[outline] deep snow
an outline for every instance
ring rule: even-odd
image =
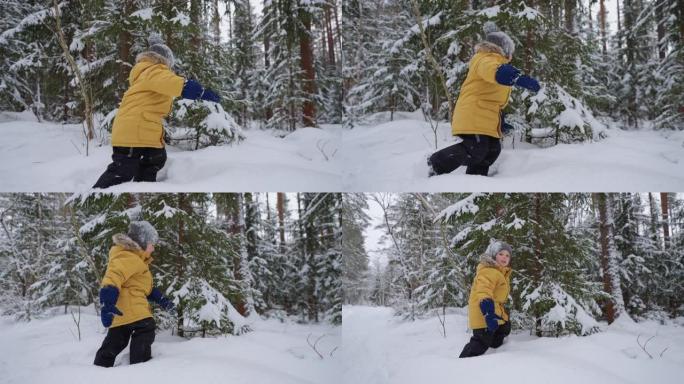
[[[504,140],[502,153],[490,171],[490,177],[465,175],[465,167],[461,167],[450,174],[427,178],[426,158],[435,151],[433,130],[420,113],[395,113],[394,122],[383,122],[387,114],[379,114],[377,123],[357,127],[345,134],[344,149],[340,151],[345,163],[345,189],[359,191],[404,192],[426,191],[441,192],[457,191],[470,192],[607,192],[684,190],[684,131],[670,132],[607,130],[608,138],[594,143],[566,144],[545,148],[521,142],[517,136],[513,147],[512,138],[508,137]],[[442,122],[438,128],[438,149],[444,148],[456,142],[451,133],[449,124]]]
[[[463,383],[486,383],[533,384],[537,383],[572,384],[627,384],[674,383],[684,375],[684,320],[679,324],[661,325],[655,322],[637,323],[622,322],[609,326],[603,325],[603,332],[584,337],[538,338],[525,333],[515,333],[508,337],[501,348],[488,350],[483,356],[459,360],[459,354],[471,335],[467,328],[467,315],[465,307],[446,314],[447,338],[442,337],[442,328],[436,316],[410,322],[394,317],[392,309],[383,307],[345,306],[343,310],[343,361],[346,384],[402,384],[458,382]],[[649,336],[658,335],[645,346],[655,358],[649,359],[636,342],[639,334],[642,345]],[[668,348],[660,358],[661,350]]]
[[[94,356],[106,333],[92,307],[84,308],[81,317],[82,340],[78,342],[76,326],[70,315],[61,314],[50,318],[17,323],[6,317],[0,318],[0,384],[72,384],[81,383],[94,384],[149,383],[180,384],[194,383],[221,384],[305,384],[336,383],[340,374],[339,351],[341,344],[341,328],[323,324],[305,325],[274,320],[254,320],[252,327],[255,331],[239,336],[185,339],[170,335],[169,331],[159,331],[152,347],[152,360],[143,364],[128,365],[128,348],[120,354],[113,368],[103,368],[92,365]],[[307,343],[309,334],[311,342],[325,334],[316,347],[326,357],[322,360]]]
[[[107,189],[112,192],[134,191],[139,192],[219,191],[226,192],[251,191],[334,191],[339,184],[339,172],[325,160],[325,156],[335,150],[335,134],[317,129],[304,129],[295,132],[283,139],[276,137],[269,132],[252,130],[246,132],[247,139],[239,144],[205,148],[197,151],[182,151],[173,147],[167,147],[168,161],[158,175],[158,183],[127,183]],[[97,142],[91,143],[87,158],[81,125],[68,124],[40,123],[33,121],[24,113],[17,121],[14,114],[0,113],[0,178],[3,192],[87,192],[111,161],[111,145],[96,146]]]
[[[212,147],[192,152],[168,147],[169,159],[157,183],[128,183],[108,189],[113,192],[131,191],[150,192],[209,191],[237,192],[242,191],[323,191],[388,192],[443,191],[537,192],[600,191],[606,192],[684,190],[684,131],[675,132],[607,130],[608,138],[594,143],[558,145],[547,149],[516,141],[514,149],[510,138],[505,139],[503,151],[492,170],[495,174],[489,177],[465,175],[463,166],[451,174],[428,178],[426,159],[434,150],[434,133],[419,113],[395,113],[395,121],[386,122],[387,114],[378,114],[374,123],[349,130],[336,126],[325,126],[321,129],[300,129],[280,139],[271,132],[254,129],[244,131],[246,138],[242,143],[230,146]],[[86,158],[81,126],[35,122],[29,115],[3,112],[0,116],[0,192],[87,192],[110,162],[111,147],[91,145],[90,155]],[[448,123],[441,123],[438,129],[438,147],[442,148],[454,143]]]

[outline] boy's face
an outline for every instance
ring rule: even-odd
[[[145,254],[146,252],[149,256],[155,249],[154,244],[148,244],[145,250]]]
[[[496,263],[499,266],[504,267],[508,266],[508,265],[510,261],[510,255],[508,251],[506,250],[502,250],[497,253],[495,257]]]

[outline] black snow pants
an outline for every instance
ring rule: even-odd
[[[466,174],[487,176],[490,167],[497,159],[501,151],[500,139],[493,136],[464,134],[465,135],[459,135],[464,141],[442,149],[432,154],[428,160],[428,165],[431,166],[433,173],[438,175],[452,172],[461,165],[467,165]]]
[[[163,168],[167,158],[166,152],[164,148],[130,147],[113,147],[112,163],[108,165],[107,169],[100,177],[93,188],[105,188],[133,180],[136,181],[145,181],[152,182],[156,181],[157,172]]]
[[[511,330],[510,322],[506,321],[502,326],[501,324],[494,333],[489,332],[487,328],[477,329],[473,329],[473,335],[470,340],[465,346],[459,357],[460,358],[479,356],[485,353],[488,348],[499,348],[503,343],[504,338],[510,334]]]
[[[95,357],[94,364],[98,366],[107,367],[112,367],[118,354],[125,349],[128,344],[130,338],[130,364],[145,362],[151,359],[151,346],[155,338],[155,329],[156,327],[154,319],[150,317],[125,325],[109,328],[108,332],[100,348],[97,352]]]

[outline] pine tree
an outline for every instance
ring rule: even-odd
[[[159,326],[186,338],[230,333],[238,335],[250,330],[246,316],[274,316],[283,320],[290,315],[311,321],[325,320],[338,325],[341,321],[342,289],[341,285],[343,205],[341,194],[310,194],[303,196],[307,209],[293,218],[290,205],[283,204],[282,243],[276,214],[267,205],[265,218],[259,202],[262,194],[233,194],[180,193],[176,194],[96,194],[75,196],[68,201],[62,194],[30,194],[0,195],[0,271],[2,275],[0,301],[3,312],[29,320],[61,305],[67,312],[70,306],[98,305],[98,292],[115,234],[126,233],[131,221],[148,220],[157,230],[161,238],[154,251],[151,267],[155,286],[176,303],[176,311],[173,315],[160,310],[155,313]]]
[[[598,287],[589,279],[590,253],[587,244],[575,238],[566,228],[568,217],[566,208],[567,196],[558,194],[493,194],[469,196],[445,210],[441,217],[445,220],[463,221],[468,224],[451,241],[457,251],[470,261],[470,275],[467,281],[472,281],[478,258],[493,240],[502,240],[512,245],[514,250],[511,264],[514,271],[512,286],[513,306],[520,314],[515,321],[534,330],[538,336],[570,333],[585,334],[595,332],[598,326],[590,315],[596,308],[595,300],[599,295]]]
[[[353,304],[362,302],[366,299],[368,294],[366,284],[369,271],[369,260],[365,249],[364,240],[364,230],[369,226],[370,218],[366,212],[368,205],[365,194],[351,193],[343,195],[342,200],[342,280],[344,291],[344,303]]]
[[[347,126],[354,126],[359,117],[367,113],[379,111],[389,111],[391,121],[396,110],[414,110],[419,106],[418,97],[421,89],[414,84],[417,70],[415,60],[414,51],[405,38],[406,30],[411,28],[413,20],[408,10],[402,7],[403,1],[373,1],[369,2],[351,1],[346,4],[348,10],[345,30],[348,34],[345,40],[345,66],[346,100]]]
[[[80,304],[83,294],[79,280],[78,265],[78,257],[69,251],[69,247],[61,241],[65,236],[66,220],[58,211],[62,197],[58,195],[30,194],[16,194],[9,197],[2,212],[2,229],[4,233],[0,254],[5,264],[2,274],[6,293],[4,309],[22,319],[30,320],[48,307],[63,305]]]

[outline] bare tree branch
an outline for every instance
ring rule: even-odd
[[[322,335],[315,340],[313,344],[311,343],[310,338],[313,335],[309,334],[307,337],[307,343],[316,353],[319,357],[320,359],[324,359],[324,356],[318,351],[317,346],[318,342],[325,337],[325,334]]]
[[[68,62],[78,81],[81,93],[85,106],[85,123],[87,131],[86,136],[87,142],[93,139],[94,135],[93,124],[91,92],[88,85],[85,81],[83,76],[74,58],[71,54],[61,24],[61,19],[60,8],[57,0],[53,0],[54,4],[54,14],[56,26],[54,33],[57,35],[58,41]],[[86,155],[88,155],[88,150],[86,147]]]

